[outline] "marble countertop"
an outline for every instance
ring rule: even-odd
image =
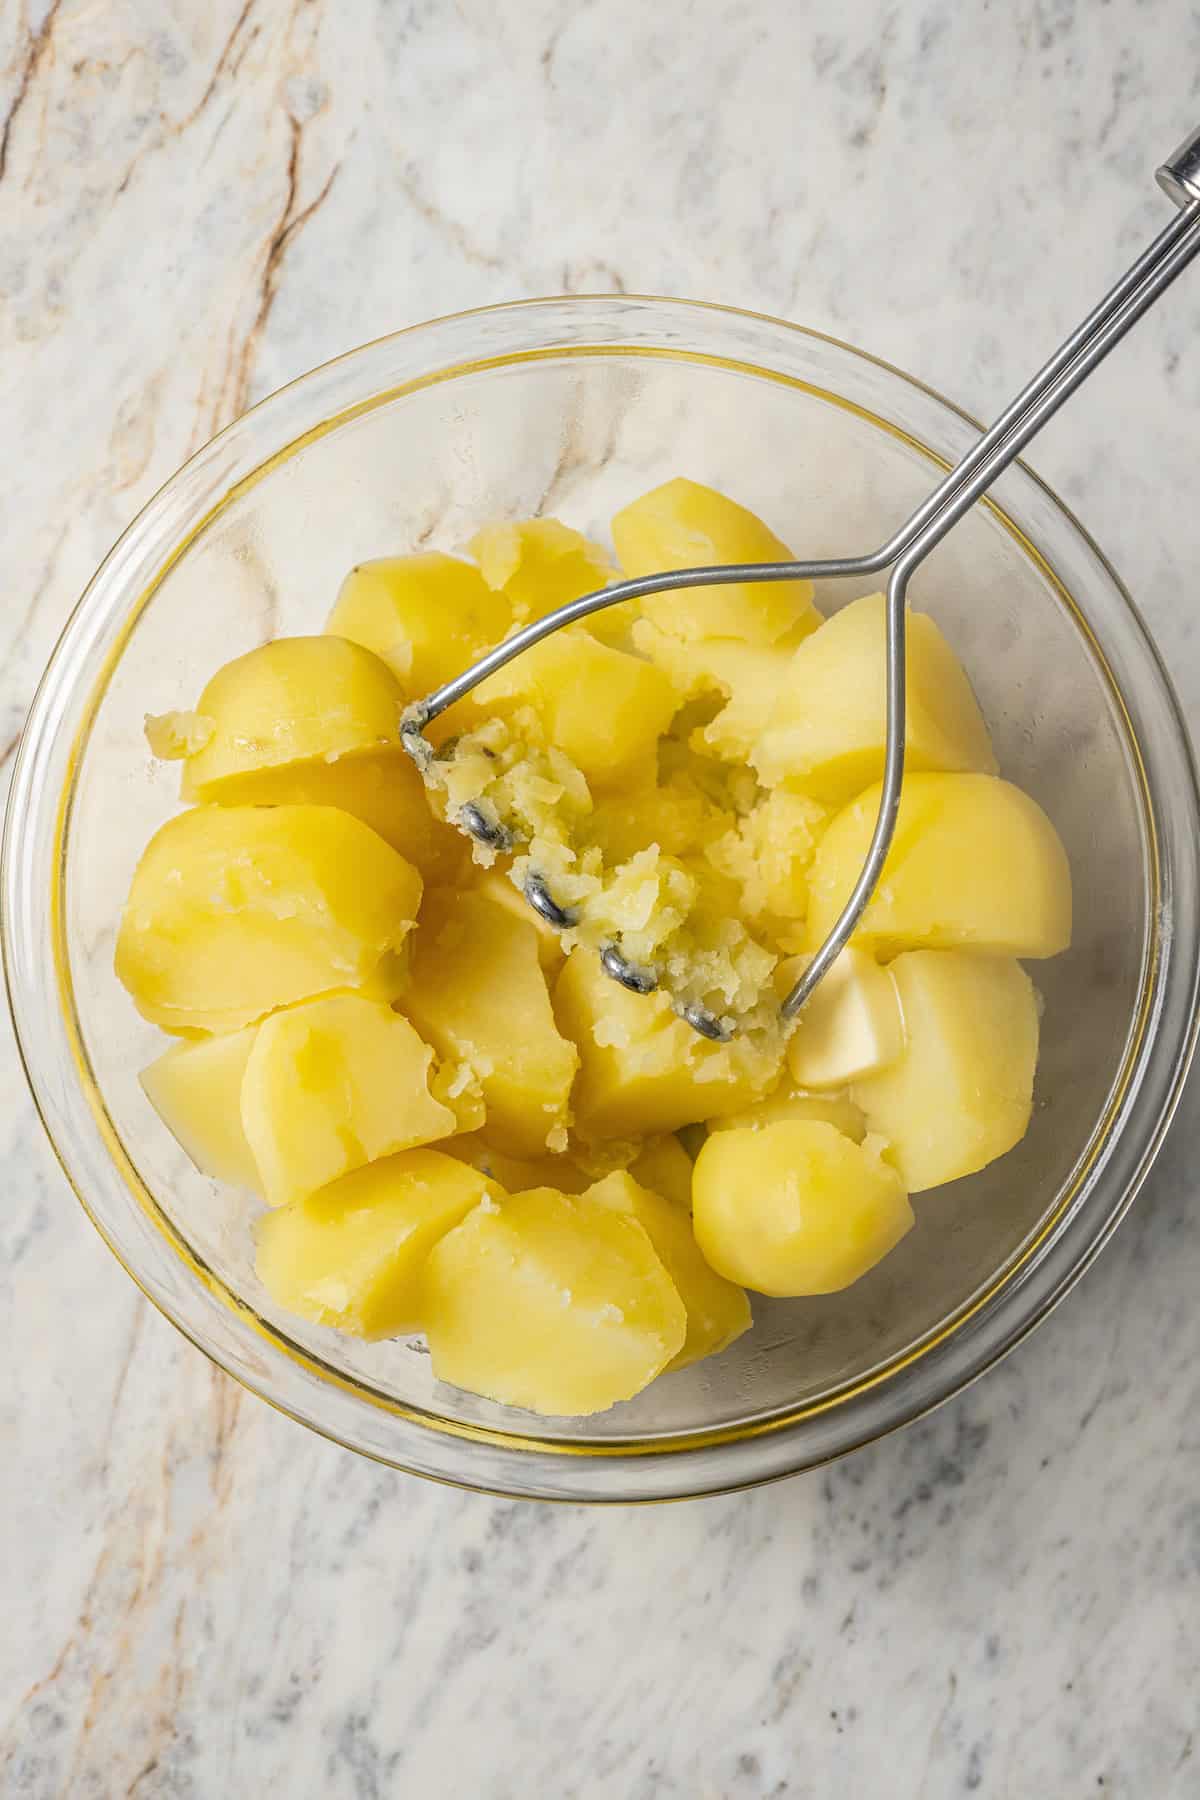
[[[929,1420],[825,1471],[754,1494],[648,1511],[536,1508],[438,1489],[342,1453],[242,1393],[144,1304],[82,1216],[42,1139],[7,1036],[0,1046],[0,1337],[7,1363],[0,1403],[0,1792],[17,1796],[520,1796],[764,1800],[768,1796],[1183,1796],[1199,1794],[1200,1520],[1200,1088],[1193,1086],[1151,1181],[1112,1248],[1060,1311],[999,1370]],[[186,454],[256,397],[342,348],[432,314],[528,294],[625,288],[716,299],[789,316],[863,343],[982,413],[994,412],[1167,215],[1149,174],[1200,113],[1200,14],[1180,0],[914,0],[782,5],[768,0],[356,0],[14,0],[0,11],[0,401],[8,454],[0,487],[0,757],[8,763],[35,678],[83,582],[117,533]],[[1191,275],[1052,426],[1032,459],[1097,532],[1150,619],[1194,722],[1200,717],[1199,510],[1189,502],[1200,391],[1200,277]]]

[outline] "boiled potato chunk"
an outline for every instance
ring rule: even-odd
[[[305,804],[336,807],[360,820],[418,868],[425,880],[453,880],[469,853],[459,833],[433,816],[421,778],[406,752],[400,748],[345,756],[330,764],[322,761],[285,765],[230,777],[220,783],[219,803],[268,806]]]
[[[227,800],[226,783],[251,773],[321,760],[330,763],[358,752],[399,745],[399,723],[405,695],[389,668],[369,650],[336,636],[278,638],[226,664],[209,681],[197,702],[196,715],[212,723],[211,735],[184,761],[182,796],[191,801]]]
[[[688,1326],[684,1304],[644,1228],[635,1218],[592,1199],[540,1188],[495,1201],[485,1201],[432,1249],[426,1267],[420,1306],[436,1378],[504,1403],[549,1415],[585,1416],[632,1397],[664,1369],[683,1347]]]
[[[905,777],[895,834],[878,887],[855,932],[853,942],[884,960],[905,949],[958,947],[1028,958],[1052,957],[1069,945],[1071,934],[1071,878],[1066,853],[1052,824],[1032,797],[1007,782],[990,775],[925,773]],[[881,794],[876,784],[833,819],[818,848],[809,877],[808,946],[815,950],[827,937],[858,877],[875,825]]]
[[[551,517],[485,525],[467,545],[489,587],[502,591],[514,623],[524,624],[543,616],[555,608],[606,586],[617,573],[603,550],[576,531]],[[593,615],[598,626],[625,609],[619,607]]]
[[[275,1303],[300,1316],[364,1339],[379,1339],[424,1329],[419,1297],[426,1259],[438,1240],[482,1202],[493,1204],[501,1191],[495,1184],[466,1164],[432,1150],[414,1149],[368,1164],[315,1193],[265,1215],[258,1223],[257,1274]]]
[[[140,1083],[155,1110],[199,1170],[214,1179],[261,1193],[261,1182],[257,1164],[242,1126],[241,1097],[244,1074],[256,1034],[255,1026],[223,1036],[176,1045],[141,1072]]]
[[[695,1237],[707,1261],[731,1281],[775,1297],[829,1294],[850,1286],[885,1256],[913,1226],[913,1215],[900,1175],[881,1157],[879,1139],[855,1144],[832,1125],[814,1120],[787,1120],[760,1129],[722,1131],[710,1136],[696,1161],[693,1184]]]
[[[871,956],[851,944],[840,953],[797,1018],[787,1048],[788,1069],[797,1087],[812,1089],[842,1088],[851,1081],[893,1063],[903,1052],[905,1041],[904,1021],[892,972],[879,966]],[[776,972],[777,989],[782,997],[792,988],[811,959],[799,956],[780,965]]]
[[[539,961],[547,976],[553,976],[561,966],[565,955],[561,932],[552,926],[537,913],[510,879],[506,869],[494,866],[484,870],[473,863],[465,876],[476,892],[524,923],[532,925],[536,934]]]
[[[911,1192],[919,1192],[977,1171],[1018,1143],[1029,1123],[1038,1046],[1038,1012],[1033,984],[1015,961],[954,951],[914,951],[897,957],[890,967],[904,1011],[908,1047],[896,1063],[854,1084],[851,1092],[873,1131],[889,1140],[889,1154]]]
[[[691,1207],[692,1160],[674,1133],[652,1138],[645,1143],[629,1166],[628,1172],[636,1181],[688,1211]]]
[[[145,1017],[171,1030],[232,1032],[275,1009],[331,989],[383,986],[416,916],[423,884],[416,869],[360,821],[331,807],[299,805],[269,808],[201,806],[169,820],[152,838],[135,871],[118,932],[115,971]]]
[[[721,1351],[751,1327],[751,1308],[744,1290],[713,1270],[700,1252],[686,1211],[643,1185],[628,1172],[611,1174],[588,1189],[586,1196],[627,1214],[641,1223],[676,1288],[686,1311],[686,1334],[683,1345],[666,1366],[666,1372],[682,1368]]]
[[[712,1121],[708,1128],[710,1132],[748,1128],[758,1130],[787,1120],[824,1121],[857,1143],[861,1143],[867,1134],[866,1120],[862,1112],[846,1094],[832,1092],[812,1093],[785,1082],[768,1097],[746,1109]]]
[[[795,653],[751,760],[766,786],[787,783],[828,804],[841,805],[882,776],[887,734],[885,692],[886,630],[884,595],[875,593],[855,600],[821,626]],[[910,613],[906,637],[906,769],[927,770],[995,772],[996,765],[987,729],[963,668],[935,622],[926,615]]]
[[[630,993],[605,974],[597,956],[583,949],[570,955],[555,985],[554,1005],[561,1030],[579,1046],[581,1065],[573,1101],[578,1130],[592,1140],[666,1133],[688,1123],[744,1107],[762,1096],[779,1076],[779,1056],[742,1034],[725,1044],[709,1043],[678,1018],[662,992],[643,996]]]
[[[353,568],[343,583],[325,629],[371,650],[388,665],[409,698],[420,698],[459,673],[506,635],[511,623],[509,607],[471,563],[436,551],[368,561]],[[471,697],[442,717],[427,733],[435,743],[478,713]]]
[[[454,1112],[431,1096],[429,1089],[433,1052],[408,1021],[383,1004],[355,994],[334,994],[274,1014],[261,1024],[247,1063],[241,1094],[242,1123],[263,1180],[263,1194],[269,1205],[280,1206],[300,1198],[368,1162],[454,1134],[458,1127]]]
[[[794,560],[791,551],[752,513],[711,488],[676,477],[624,507],[612,520],[613,541],[624,574],[635,577],[693,566]],[[640,601],[641,614],[668,634],[685,639],[715,637],[733,638],[751,644],[771,644],[801,623],[815,630],[821,620],[812,602],[812,583],[802,580],[776,582],[736,583],[651,596]]]
[[[489,1139],[501,1150],[516,1157],[538,1157],[564,1146],[568,1100],[578,1060],[576,1049],[557,1030],[539,955],[536,929],[477,892],[437,890],[427,896],[414,946],[411,979],[401,1004],[422,1035],[446,1057],[464,1062],[477,1073],[485,1098]]]
[[[649,662],[600,642],[578,627],[568,627],[534,645],[480,685],[475,696],[482,711],[508,716],[516,707],[532,707],[545,742],[561,751],[580,769],[590,785],[599,789],[624,784],[653,761],[657,740],[667,728],[677,707],[674,689],[666,675]]]

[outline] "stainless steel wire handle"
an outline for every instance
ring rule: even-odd
[[[1200,251],[1200,132],[1198,128],[1156,172],[1159,184],[1181,210],[903,525],[878,549],[866,556],[820,561],[791,561],[690,568],[623,581],[562,605],[510,637],[464,671],[406,710],[401,729],[402,741],[423,775],[429,772],[435,754],[422,734],[428,723],[517,656],[561,628],[623,601],[693,587],[802,578],[860,577],[890,569],[886,599],[886,753],[880,805],[871,842],[857,882],[827,938],[780,1006],[785,1020],[799,1012],[849,940],[877,885],[894,833],[901,792],[906,738],[905,679],[906,593],[913,571]],[[602,959],[607,972],[634,992],[650,992],[657,985],[653,974],[627,964],[615,945],[607,947]],[[563,929],[576,922],[570,909],[558,906],[539,876],[526,885],[526,897],[542,917]],[[497,849],[504,830],[467,805],[455,820],[467,833]],[[703,1008],[691,1006],[682,1014],[704,1037],[728,1037],[727,1029]]]

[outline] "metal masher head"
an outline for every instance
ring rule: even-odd
[[[1156,173],[1160,185],[1180,211],[903,525],[877,550],[856,558],[696,567],[622,581],[564,604],[514,634],[439,689],[406,709],[401,724],[401,740],[425,780],[433,774],[436,754],[423,732],[430,722],[499,669],[554,632],[614,605],[660,593],[733,583],[871,576],[890,570],[886,593],[886,754],[880,804],[872,839],[857,881],[831,931],[779,1007],[785,1021],[797,1015],[850,938],[877,885],[893,837],[902,788],[906,727],[905,698],[906,595],[914,570],[1200,250],[1200,133],[1197,129]],[[510,853],[518,844],[518,833],[486,803],[467,801],[451,818],[466,835],[493,852]],[[660,970],[631,962],[614,941],[599,952],[604,972],[633,994],[649,995],[661,986]],[[556,899],[545,876],[533,870],[525,876],[523,894],[534,911],[556,930],[570,930],[580,921],[576,910]],[[676,1009],[691,1027],[707,1040],[722,1041],[732,1035],[728,1023],[695,1001],[679,1001]]]

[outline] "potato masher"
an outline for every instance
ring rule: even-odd
[[[825,560],[696,567],[621,581],[564,604],[509,637],[453,679],[404,710],[401,740],[424,778],[434,770],[435,752],[422,733],[432,720],[521,653],[563,627],[623,601],[690,587],[803,578],[859,577],[890,570],[886,598],[886,755],[879,811],[869,848],[856,884],[828,936],[782,1002],[780,1013],[785,1021],[798,1014],[850,938],[877,885],[894,832],[902,785],[906,736],[905,685],[906,591],[914,570],[1200,250],[1200,129],[1196,130],[1158,171],[1158,182],[1180,211],[905,523],[878,550],[864,556]],[[507,825],[468,801],[451,819],[467,836],[495,851],[511,851],[517,838]],[[660,985],[658,971],[629,962],[615,941],[600,950],[605,973],[634,993],[649,994]],[[524,897],[542,919],[564,931],[578,923],[575,911],[556,902],[543,876],[531,871],[524,880]],[[705,1038],[720,1042],[731,1036],[730,1024],[699,1004],[679,1002],[679,1015]]]

